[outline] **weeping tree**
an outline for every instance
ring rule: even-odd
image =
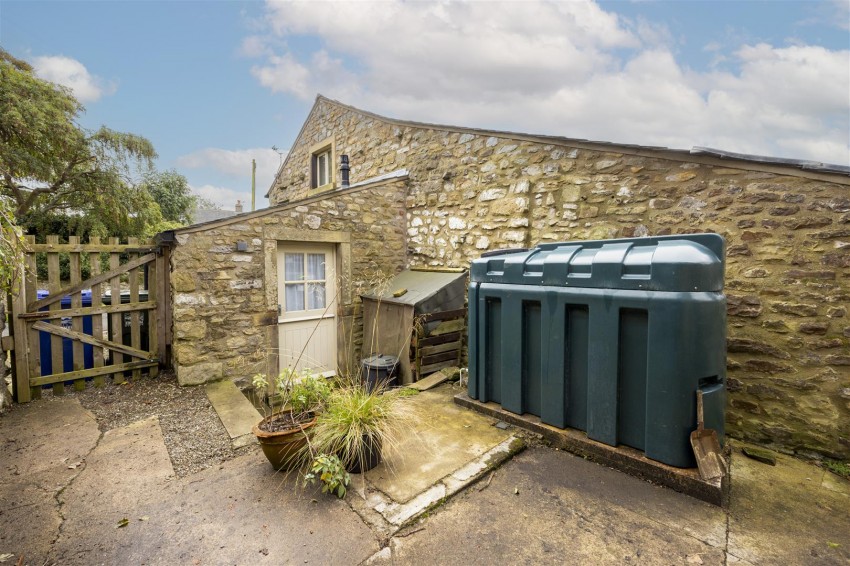
[[[11,203],[0,195],[0,335],[2,335],[6,325],[5,310],[8,296],[16,290],[21,276],[21,270],[24,248],[24,242],[21,231],[17,226],[14,220]],[[11,396],[6,384],[6,352],[0,348],[0,413],[11,403]]]
[[[162,214],[151,195],[139,181],[152,172],[156,153],[151,143],[143,137],[102,127],[94,131],[83,129],[76,121],[84,109],[68,88],[37,78],[29,64],[0,49],[0,194],[11,201],[15,220],[28,232],[44,232],[39,229],[57,219],[76,225],[74,231],[108,235],[142,235],[145,225],[162,221]]]

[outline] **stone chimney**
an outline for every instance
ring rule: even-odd
[[[240,200],[237,200],[235,207],[235,212],[238,214],[243,212],[243,206]]]

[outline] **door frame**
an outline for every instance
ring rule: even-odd
[[[333,361],[320,374],[326,377],[336,375],[338,360],[338,325],[336,321],[339,311],[337,287],[338,281],[336,256],[337,252],[337,245],[326,243],[285,241],[278,243],[278,304],[279,356],[281,369],[285,358],[295,359],[304,367],[305,363],[300,354],[307,351],[309,342],[321,336],[322,332],[316,333],[320,326],[329,324],[333,332],[333,336],[327,346],[319,345],[319,359],[325,359],[326,355]],[[287,299],[285,290],[286,282],[285,277],[286,267],[282,263],[287,254],[301,255],[305,260],[302,266],[304,286],[302,299],[305,308],[291,313],[286,310]],[[307,255],[312,253],[322,254],[327,262],[324,269],[325,298],[323,308],[307,309],[308,291],[306,287],[308,283],[307,275],[308,271]],[[282,349],[283,336],[280,329],[288,325],[290,330],[301,327],[305,332],[309,329],[309,334],[296,358],[294,351],[285,355]],[[302,345],[296,340],[296,347]],[[328,351],[332,346],[333,352]]]
[[[278,249],[282,245],[334,244],[334,250],[337,279],[337,296],[335,308],[337,343],[337,368],[354,367],[348,357],[355,353],[346,351],[345,336],[352,331],[355,316],[351,307],[353,300],[351,284],[352,259],[351,252],[351,233],[342,231],[315,230],[291,228],[279,226],[267,226],[264,230],[264,244],[266,292],[266,307],[277,314],[279,292]],[[279,342],[279,317],[274,316],[274,324],[270,325],[267,339],[272,353],[269,360],[270,369],[275,368],[275,375],[282,370],[280,356],[276,354]]]

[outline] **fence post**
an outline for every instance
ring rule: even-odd
[[[25,286],[27,281],[25,265],[21,264],[19,284],[16,290],[12,290],[12,308],[10,314],[12,324],[10,329],[14,339],[13,391],[16,402],[25,403],[31,400],[28,371],[29,367],[26,325],[24,319],[19,319],[18,314],[26,312],[26,299]]]

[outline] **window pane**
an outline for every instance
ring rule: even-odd
[[[319,187],[328,183],[328,176],[327,172],[328,166],[328,153],[324,153],[319,155],[317,159],[318,179]]]
[[[326,305],[326,291],[324,283],[307,283],[307,295],[308,309],[324,309]]]
[[[305,310],[304,299],[304,283],[299,284],[285,284],[285,308],[286,312],[301,311]]]
[[[325,272],[325,254],[321,253],[312,253],[307,255],[307,280],[322,280],[326,279]]]
[[[286,281],[303,281],[304,277],[304,258],[303,254],[295,254],[285,253],[285,274],[284,276]]]

